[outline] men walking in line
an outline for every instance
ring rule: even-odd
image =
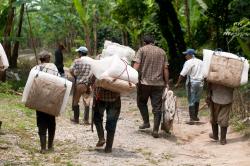
[[[61,44],[59,44],[58,47],[55,52],[55,64],[61,76],[64,76],[64,71],[63,66],[64,68],[63,59],[63,50],[66,48]]]
[[[168,86],[169,73],[168,72],[168,62],[166,54],[164,50],[154,45],[154,40],[152,36],[144,36],[144,46],[139,49],[136,55],[135,64],[134,62],[134,67],[139,73],[139,82],[137,88],[137,105],[140,111],[143,120],[143,124],[138,129],[143,129],[150,128],[149,116],[147,104],[149,97],[151,100],[151,104],[153,108],[154,120],[154,125],[152,135],[153,137],[158,138],[159,136],[158,132],[161,118],[161,113],[162,97],[163,91],[165,86]]]
[[[188,124],[193,124],[195,120],[196,121],[199,121],[198,115],[200,98],[202,93],[203,87],[203,80],[204,80],[202,72],[202,61],[198,59],[194,56],[195,52],[195,50],[193,49],[188,49],[182,54],[184,54],[187,61],[185,63],[175,87],[177,87],[179,86],[181,81],[186,77],[186,85],[187,95],[189,106],[189,110],[190,122],[189,120]]]
[[[83,124],[89,124],[89,119],[90,99],[90,79],[92,75],[91,70],[91,66],[88,64],[84,63],[81,59],[82,56],[87,56],[88,50],[86,47],[82,46],[75,50],[78,52],[78,57],[74,62],[70,69],[70,72],[75,78],[74,92],[73,99],[73,108],[74,116],[75,117],[71,118],[71,121],[78,124],[79,122],[80,109],[79,108],[79,101],[82,95],[83,98],[83,102],[85,107],[83,122]]]
[[[209,83],[208,84],[208,89],[207,102],[210,107],[210,120],[212,128],[212,132],[213,133],[209,134],[209,137],[215,140],[219,140],[218,133],[218,124],[220,127],[220,143],[223,145],[227,144],[226,137],[229,119],[229,115],[231,108],[232,110],[233,92],[234,88],[231,88],[220,85]]]

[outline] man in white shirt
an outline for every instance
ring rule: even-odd
[[[201,96],[203,88],[203,80],[204,80],[202,72],[202,61],[194,56],[195,52],[195,50],[193,49],[188,49],[182,54],[184,54],[187,61],[185,63],[181,72],[178,80],[175,86],[176,87],[178,87],[181,81],[187,76],[186,82],[186,86],[188,98],[189,107],[190,123],[188,124],[193,124],[193,121],[199,121],[198,115],[199,107],[200,96]]]

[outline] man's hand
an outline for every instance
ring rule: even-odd
[[[209,96],[207,96],[206,100],[205,100],[208,106],[210,106],[211,102],[211,97]]]

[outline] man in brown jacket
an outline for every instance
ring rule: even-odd
[[[153,137],[157,138],[159,137],[158,133],[161,117],[162,96],[163,92],[165,86],[168,86],[169,73],[168,72],[168,63],[166,54],[164,50],[154,45],[154,40],[152,36],[144,36],[144,46],[139,49],[136,56],[134,67],[139,73],[139,81],[137,89],[137,105],[139,109],[142,116],[143,124],[138,129],[143,129],[150,128],[149,116],[147,104],[149,98],[151,99],[151,103],[153,108],[154,120],[154,125],[152,135]]]

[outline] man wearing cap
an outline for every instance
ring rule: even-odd
[[[182,80],[187,76],[186,81],[187,96],[189,105],[189,112],[190,120],[189,124],[193,124],[194,121],[199,121],[198,115],[199,107],[200,97],[202,93],[203,87],[203,80],[204,80],[202,72],[202,62],[201,60],[196,58],[194,54],[195,54],[195,50],[193,49],[188,49],[182,54],[184,54],[187,61],[185,63],[181,72],[178,80],[175,86],[177,88]]]
[[[63,59],[63,53],[62,53],[65,48],[62,44],[59,44],[58,47],[55,52],[55,64],[60,74],[60,75],[64,76],[64,71],[63,66],[64,68]]]
[[[90,83],[90,79],[92,75],[91,71],[91,67],[89,64],[85,64],[81,59],[82,56],[87,56],[88,50],[86,47],[82,46],[75,50],[78,52],[78,58],[74,60],[74,62],[72,65],[70,69],[70,73],[75,77],[75,85],[73,99],[73,104],[72,108],[74,113],[74,117],[70,119],[72,120],[71,121],[78,124],[79,122],[79,116],[80,112],[79,107],[79,101],[82,95],[83,99],[83,101],[85,108],[83,122],[83,124],[89,124],[89,119],[90,99],[90,89],[89,85]]]
[[[168,62],[166,54],[164,50],[154,45],[154,38],[148,35],[144,37],[144,46],[139,49],[136,55],[134,67],[139,73],[139,82],[137,88],[137,104],[143,119],[143,124],[138,129],[143,129],[150,128],[149,116],[147,103],[149,98],[151,99],[151,103],[153,108],[152,111],[154,115],[154,125],[152,135],[154,138],[158,138],[159,136],[158,132],[161,118],[162,95],[163,93],[164,87],[168,86]]]

